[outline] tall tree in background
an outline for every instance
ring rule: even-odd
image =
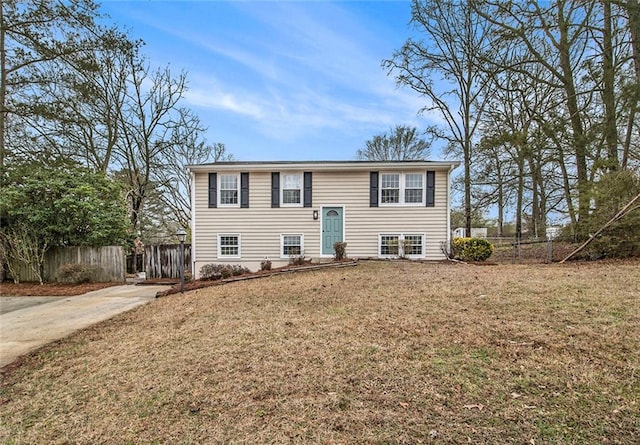
[[[530,77],[534,82],[549,85],[554,89],[552,95],[557,101],[553,112],[537,118],[546,123],[554,119],[560,121],[554,128],[563,132],[548,135],[559,141],[558,147],[560,151],[568,143],[572,157],[571,163],[565,156],[559,158],[565,172],[575,171],[575,185],[568,181],[568,187],[577,189],[577,213],[574,219],[577,236],[586,234],[582,228],[589,218],[592,181],[589,162],[595,156],[596,128],[604,128],[609,134],[604,138],[610,145],[617,141],[617,135],[611,134],[615,119],[610,100],[612,93],[606,88],[612,88],[613,64],[611,60],[611,33],[603,26],[604,37],[602,47],[605,53],[599,71],[606,78],[595,80],[586,75],[591,53],[589,44],[598,18],[596,1],[575,2],[564,0],[557,0],[553,2],[523,2],[489,1],[481,2],[483,9],[478,9],[478,13],[498,30],[496,44],[522,47],[525,57],[509,60],[498,69],[519,73]],[[598,89],[605,92],[605,103],[603,107],[604,125],[592,119],[595,111],[592,106]],[[617,168],[617,146],[609,148],[607,165],[609,169]],[[573,200],[572,193],[568,193],[568,201]]]
[[[5,159],[9,152],[6,144],[9,125],[18,129],[24,126],[23,119],[39,112],[38,96],[41,86],[57,82],[60,71],[48,69],[53,65],[64,66],[76,72],[95,69],[85,58],[87,50],[102,46],[101,36],[103,31],[97,23],[99,15],[96,4],[89,0],[79,0],[71,2],[61,2],[46,0],[23,2],[16,0],[0,0],[0,171],[4,169]],[[52,73],[56,74],[55,79],[47,76]]]
[[[398,125],[388,133],[377,135],[370,140],[366,141],[366,148],[358,150],[356,155],[358,159],[365,160],[414,160],[425,159],[429,157],[429,152],[433,137],[428,140],[420,137],[416,127]]]
[[[131,222],[134,231],[138,231],[138,224],[147,196],[153,185],[153,171],[163,168],[162,162],[164,154],[172,150],[184,142],[182,124],[192,125],[200,123],[192,119],[188,121],[181,120],[185,115],[185,111],[179,109],[178,105],[184,94],[186,85],[186,76],[183,72],[175,78],[168,68],[152,70],[146,62],[132,56],[129,61],[130,74],[125,99],[122,106],[118,111],[120,125],[121,137],[116,147],[116,161],[124,177],[127,188],[127,198],[130,204]]]
[[[398,85],[409,87],[428,100],[419,113],[436,112],[445,122],[445,130],[439,134],[449,142],[449,149],[464,159],[464,206],[466,231],[470,234],[472,216],[471,193],[471,166],[473,146],[477,137],[478,126],[486,105],[490,76],[478,68],[480,55],[490,53],[488,21],[479,18],[469,2],[445,0],[413,0],[412,13],[411,25],[425,40],[409,39],[400,50],[396,51],[391,59],[382,62],[389,75],[394,75]]]

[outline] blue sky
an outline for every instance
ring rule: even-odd
[[[381,67],[381,61],[389,57],[409,38],[410,0],[382,1],[149,1],[104,1],[101,8],[117,23],[129,31],[132,38],[142,38],[146,43],[144,51],[153,66],[169,65],[177,74],[181,69],[187,72],[189,88],[183,105],[195,111],[208,128],[207,141],[224,143],[236,160],[350,160],[371,136],[385,132],[397,124],[417,126],[421,131],[438,120],[433,116],[417,116],[425,101],[410,89],[396,87],[395,82]],[[442,159],[437,149],[432,149],[431,159]]]

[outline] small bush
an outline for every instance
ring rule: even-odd
[[[74,263],[67,263],[59,267],[57,275],[59,282],[73,284],[90,283],[96,281],[100,268],[96,266]]]
[[[272,269],[272,263],[270,260],[266,259],[261,262],[261,268],[259,268],[263,271],[267,271]]]
[[[485,261],[492,255],[494,248],[492,244],[485,239],[477,238],[455,238],[452,242],[452,253],[454,258],[464,261]]]
[[[232,267],[231,265],[231,270],[232,276],[238,276],[250,273],[249,269],[243,266],[237,265],[233,265]]]
[[[228,278],[232,276],[236,276],[245,274],[251,272],[248,268],[238,265],[216,264],[208,264],[201,267],[200,272],[200,278],[203,280],[216,280]]]
[[[306,263],[304,254],[302,254],[300,255],[291,257],[289,260],[289,265],[303,265]]]
[[[337,242],[333,244],[334,252],[334,256],[335,260],[342,260],[346,258],[346,249],[347,243],[345,242]]]

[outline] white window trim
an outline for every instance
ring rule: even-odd
[[[382,254],[382,237],[385,236],[393,237],[397,236],[399,241],[402,234],[398,233],[379,233],[378,236],[378,257],[381,258],[396,258],[400,256],[398,255],[394,255]]]
[[[241,258],[241,235],[238,233],[219,233],[217,236],[217,256],[219,259],[236,258]],[[223,255],[221,251],[221,237],[231,237],[233,236],[237,237],[238,241],[238,255]]]
[[[280,236],[280,258],[286,259],[295,258],[299,257],[304,256],[304,234],[300,233],[281,233]],[[296,255],[284,255],[284,236],[300,236],[300,254]]]
[[[304,203],[304,177],[303,172],[280,172],[280,189],[279,191],[280,207],[303,207]],[[300,203],[284,203],[284,176],[298,176],[300,180]]]
[[[241,182],[240,173],[228,173],[219,173],[218,176],[217,193],[218,197],[218,207],[236,208],[240,208],[241,194]],[[236,176],[236,182],[237,186],[236,190],[237,192],[238,202],[234,204],[222,204],[221,194],[222,190],[221,186],[222,182],[222,176]]]
[[[402,257],[412,259],[421,259],[426,257],[426,233],[409,232],[405,233],[391,232],[378,233],[378,257],[387,259],[394,258],[398,258]],[[422,240],[422,253],[418,255],[404,255],[403,244],[405,236],[420,236]],[[397,236],[399,245],[398,246],[398,254],[394,255],[383,255],[381,251],[382,249],[382,236]]]
[[[395,207],[399,206],[408,207],[422,207],[426,205],[426,173],[419,171],[405,171],[401,172],[397,171],[386,171],[380,172],[379,179],[379,192],[378,201],[380,207]],[[382,197],[383,187],[382,187],[384,175],[399,174],[399,203],[384,203]],[[422,176],[422,197],[420,202],[416,203],[405,203],[406,177],[409,174],[418,174]]]

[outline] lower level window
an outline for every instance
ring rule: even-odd
[[[240,257],[240,238],[239,234],[219,234],[218,237],[218,257]]]
[[[281,253],[283,257],[299,256],[303,254],[303,235],[299,234],[282,234],[281,237]]]
[[[425,252],[424,247],[424,234],[379,234],[379,256],[388,258],[393,257],[423,257]]]
[[[399,243],[400,235],[395,235],[390,234],[386,235],[380,235],[380,242],[379,244],[380,256],[397,256],[399,252]]]
[[[424,254],[423,243],[424,236],[420,235],[404,235],[403,245],[404,255],[407,256],[421,256]]]

